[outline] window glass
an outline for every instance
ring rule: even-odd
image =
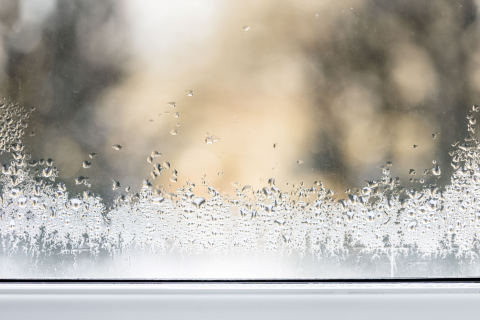
[[[480,94],[480,25],[476,0],[449,1],[301,0],[229,1],[0,0],[0,133],[0,195],[0,278],[197,279],[344,279],[479,277],[478,244],[480,232],[480,147],[475,130]]]

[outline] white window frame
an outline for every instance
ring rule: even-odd
[[[473,281],[420,281],[410,280],[391,282],[315,282],[204,282],[200,281],[182,282],[169,281],[161,282],[134,282],[130,281],[114,282],[101,281],[87,282],[63,281],[38,282],[1,282],[0,287],[0,319],[90,319],[249,319],[389,319],[436,319],[480,319],[480,278]]]

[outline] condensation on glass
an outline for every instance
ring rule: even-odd
[[[228,3],[213,1],[86,1],[23,0],[6,2],[0,9],[0,22],[5,33],[0,40],[0,93],[5,97],[0,103],[0,197],[0,278],[198,279],[302,279],[478,277],[480,273],[478,242],[480,229],[480,144],[475,132],[480,92],[480,28],[476,1],[418,3],[364,1],[276,1]]]

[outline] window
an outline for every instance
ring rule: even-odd
[[[388,1],[249,1],[233,2],[180,0],[176,1],[82,1],[26,0],[3,2],[0,12],[3,33],[0,42],[1,140],[0,276],[5,279],[355,279],[408,278],[474,278],[479,276],[478,243],[480,228],[480,146],[475,131],[480,99],[479,26],[477,1],[438,1],[427,3]]]

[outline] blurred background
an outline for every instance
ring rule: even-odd
[[[111,200],[130,185],[135,193],[146,178],[155,186],[174,191],[188,179],[198,185],[203,178],[222,192],[232,193],[234,181],[257,188],[266,185],[268,178],[275,178],[279,187],[318,180],[341,195],[345,189],[364,186],[364,180],[378,179],[387,160],[393,162],[392,174],[401,178],[403,186],[421,185],[409,178],[421,179],[421,174],[435,159],[442,169],[440,184],[448,183],[451,171],[449,151],[452,143],[467,136],[465,116],[473,103],[480,103],[480,28],[477,2],[472,0],[399,1],[375,0],[246,0],[242,1],[196,0],[0,0],[0,96],[36,109],[30,121],[25,143],[35,159],[52,158],[60,171],[59,179],[76,193],[89,187],[75,184],[75,177],[90,177],[91,190]],[[153,150],[163,155],[153,159],[153,163],[169,162],[171,166],[155,179],[151,177],[152,165],[147,160]],[[121,189],[112,190],[112,180],[120,181]],[[91,162],[91,168],[82,167],[85,160]],[[416,170],[416,176],[409,175],[410,168]],[[111,148],[118,143],[122,150]],[[99,154],[92,160],[90,152]]]

